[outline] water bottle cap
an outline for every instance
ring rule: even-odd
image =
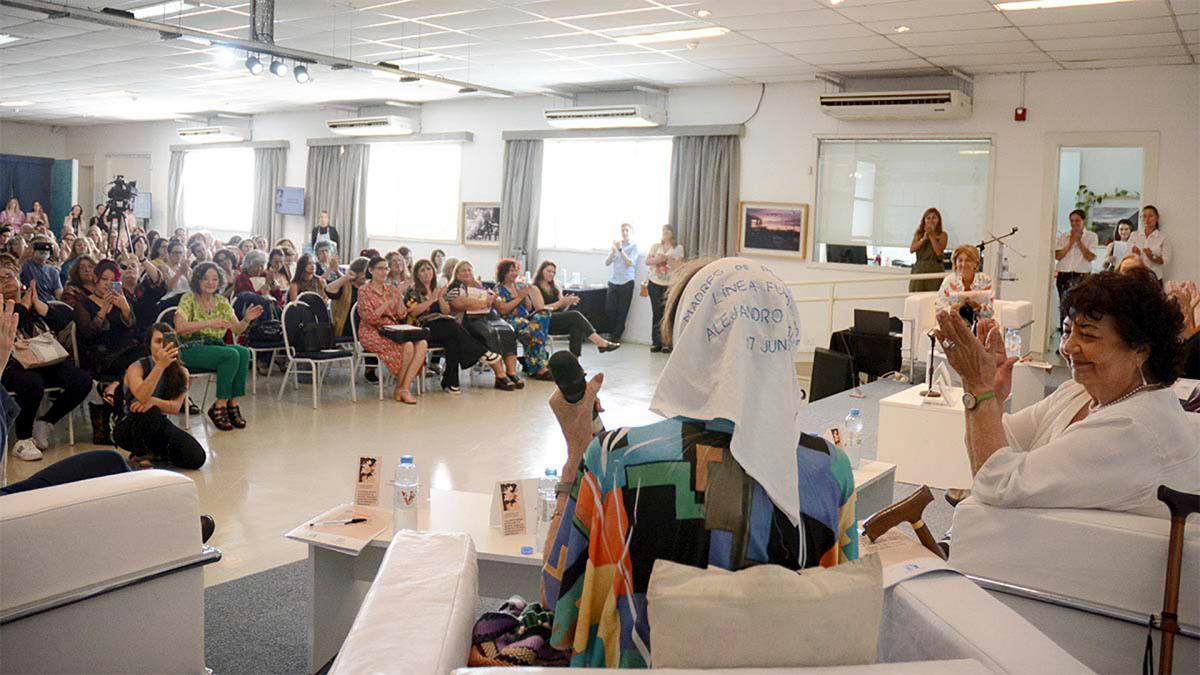
[[[547,468],[545,471],[545,476],[550,477],[557,477],[558,474],[557,469],[551,468]]]
[[[854,408],[850,409],[850,415],[854,417],[856,417],[860,416],[861,412],[859,408]]]
[[[412,455],[402,455],[400,463],[404,465],[410,465],[414,463],[414,459]]]
[[[535,549],[531,546],[522,546],[520,550],[522,555],[532,555]]]

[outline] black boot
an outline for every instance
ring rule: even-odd
[[[89,411],[93,432],[93,443],[96,445],[111,446],[115,445],[112,435],[112,411],[111,407],[105,404],[88,403]]]

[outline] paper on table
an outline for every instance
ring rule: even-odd
[[[298,526],[284,536],[286,537],[332,550],[356,556],[378,535],[391,527],[390,512],[380,509],[348,504],[344,504],[327,511]],[[348,520],[354,518],[366,518],[365,522],[343,525],[314,525],[314,523],[338,520]]]
[[[955,571],[943,560],[914,540],[897,530],[893,530],[886,533],[872,543],[863,538],[860,542],[860,557],[872,553],[878,554],[883,568],[883,588],[888,588],[912,578],[936,571]]]

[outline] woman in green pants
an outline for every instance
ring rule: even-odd
[[[240,334],[262,314],[262,307],[252,304],[247,308],[241,321],[237,320],[230,302],[219,293],[226,281],[220,267],[210,261],[196,265],[190,277],[190,291],[181,298],[175,316],[175,327],[181,339],[180,357],[185,367],[216,372],[216,400],[206,413],[219,430],[243,429],[247,426],[238,406],[238,398],[244,395],[246,378],[251,354],[244,346],[225,344],[226,333]]]

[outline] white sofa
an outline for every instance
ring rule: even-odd
[[[0,497],[0,673],[204,673],[204,610],[202,565],[219,560],[220,553],[201,544],[198,499],[193,481],[173,472],[151,470],[104,477]]]
[[[425,675],[449,673],[511,673],[515,670],[465,669],[478,594],[475,550],[468,535],[401,532],[392,542],[330,673],[336,675],[387,673]],[[881,664],[860,667],[807,669],[737,670],[737,674],[798,673],[832,674],[953,673],[1077,673],[1090,671],[1009,609],[960,575],[943,571],[906,581],[886,592],[879,653]],[[555,669],[551,672],[594,672],[589,670]],[[526,673],[544,672],[539,669],[522,669]]]
[[[1126,673],[1139,671],[1145,642],[1147,616],[1161,613],[1170,520],[1109,511],[1065,509],[1004,509],[986,506],[970,498],[955,508],[950,565],[974,578],[1081,661],[1099,672]],[[1194,519],[1186,532],[1179,614],[1180,624],[1200,625],[1200,529]],[[1180,635],[1176,641],[1176,672],[1194,672],[1200,665],[1200,641]],[[1140,622],[1133,623],[1084,611],[1084,605]]]

